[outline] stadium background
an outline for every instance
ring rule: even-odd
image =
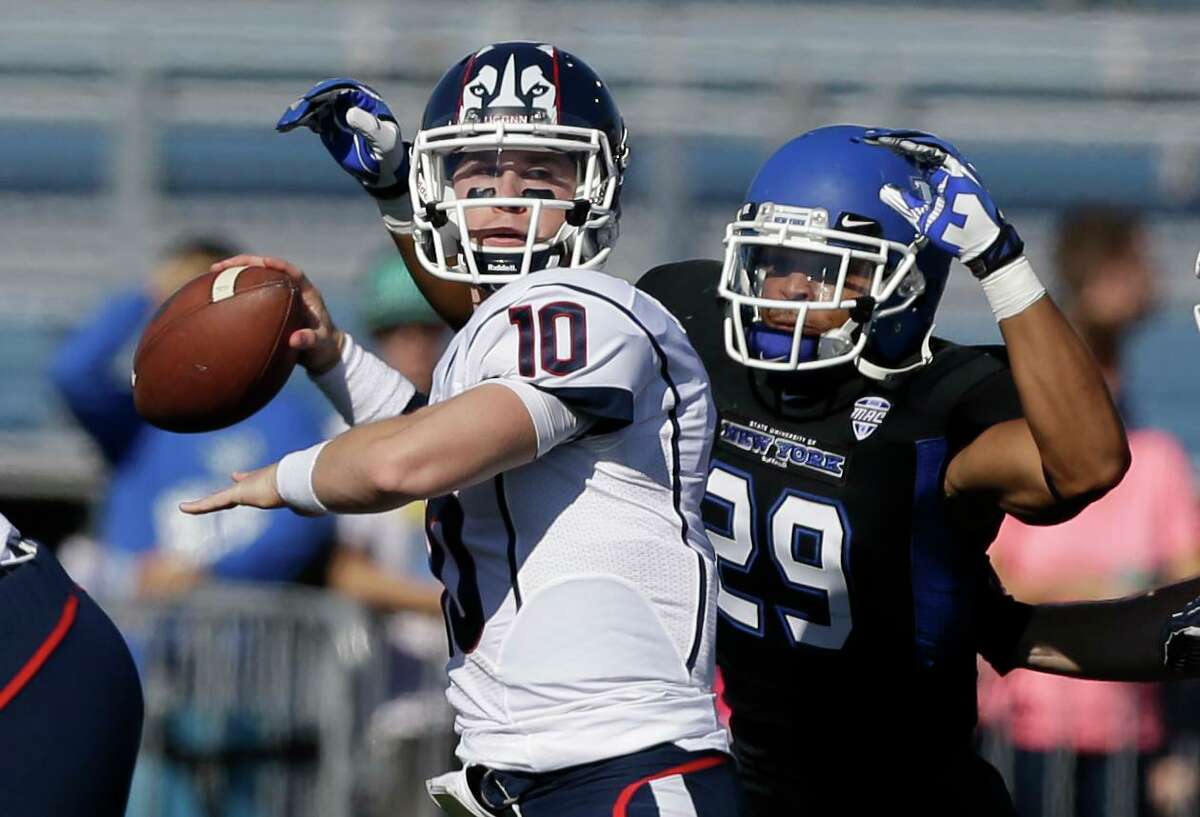
[[[319,78],[349,74],[376,85],[411,136],[429,90],[448,64],[484,42],[513,38],[545,39],[580,54],[610,83],[631,130],[632,163],[624,195],[623,237],[612,272],[633,278],[658,261],[719,254],[721,233],[756,165],[781,141],[812,126],[844,121],[928,129],[951,138],[966,151],[1025,238],[1036,267],[1049,270],[1048,237],[1059,208],[1081,201],[1108,201],[1139,210],[1151,228],[1164,291],[1161,311],[1138,336],[1130,366],[1141,419],[1179,435],[1200,459],[1200,429],[1193,412],[1200,393],[1200,347],[1189,312],[1200,291],[1190,272],[1200,238],[1200,14],[1188,0],[1109,3],[1066,0],[989,0],[968,5],[945,2],[852,4],[491,0],[487,2],[228,2],[45,0],[36,4],[0,3],[0,313],[6,336],[0,347],[0,505],[30,533],[52,540],[86,523],[86,507],[104,487],[100,460],[72,423],[45,378],[46,361],[65,330],[112,288],[139,280],[166,239],[180,233],[219,232],[256,251],[285,256],[310,271],[344,314],[366,254],[386,243],[371,202],[337,169],[311,135],[278,136],[271,128],[284,106]],[[998,337],[976,285],[964,274],[954,278],[940,311],[940,334],[969,342]]]

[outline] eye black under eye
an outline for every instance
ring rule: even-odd
[[[492,187],[472,187],[467,192],[466,198],[470,199],[475,198],[479,198],[496,197],[496,188]]]

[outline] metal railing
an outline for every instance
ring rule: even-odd
[[[308,587],[261,586],[208,586],[176,602],[109,601],[103,604],[126,636],[142,674],[147,718],[128,817],[440,817],[424,793],[424,780],[454,766],[451,714],[444,697],[445,676],[440,658],[409,660],[404,693],[389,696],[389,644],[380,620],[338,596]],[[1105,755],[1077,752],[1066,746],[1035,753],[1023,751],[1004,733],[1004,713],[992,712],[989,725],[981,730],[981,754],[999,770],[1011,792],[1038,817],[1071,817],[1084,799],[1100,805],[1089,813],[1112,817],[1133,817],[1139,813],[1141,763],[1131,722],[1129,744]],[[1200,802],[1177,802],[1171,816],[1195,812]],[[1183,761],[1200,768],[1200,753],[1195,746]]]
[[[346,817],[368,813],[422,816],[435,813],[424,794],[423,779],[446,769],[453,751],[442,670],[431,663],[422,668],[412,690],[388,702],[388,653],[378,622],[352,603],[319,590],[293,587],[208,586],[178,602],[107,602],[103,604],[126,637],[141,671],[146,703],[146,726],[128,817]],[[408,730],[371,731],[371,722],[383,706],[407,710]],[[390,811],[378,810],[381,789],[387,789]]]

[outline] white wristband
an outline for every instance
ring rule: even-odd
[[[1046,291],[1025,257],[1021,256],[1008,264],[983,278],[981,284],[985,295],[997,321],[1012,317],[1022,312],[1045,295]]]
[[[360,347],[349,333],[345,333],[338,363],[328,371],[311,378],[349,426],[400,416],[416,394],[416,386],[399,372],[374,355]]]
[[[327,509],[317,496],[313,484],[313,473],[318,456],[329,441],[325,441],[304,450],[293,452],[283,457],[278,463],[276,473],[276,488],[284,503],[295,510],[312,514],[326,514]]]

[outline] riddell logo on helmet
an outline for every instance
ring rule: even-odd
[[[548,70],[552,73],[553,47],[540,45],[538,52],[546,55],[547,65],[533,64],[518,66],[515,55],[510,54],[502,67],[486,62],[490,48],[476,55],[476,68],[474,74],[464,83],[459,114],[459,122],[489,122],[557,124],[557,88],[547,75]]]
[[[518,272],[518,265],[512,261],[503,261],[489,260],[486,264],[488,273],[514,273]]]

